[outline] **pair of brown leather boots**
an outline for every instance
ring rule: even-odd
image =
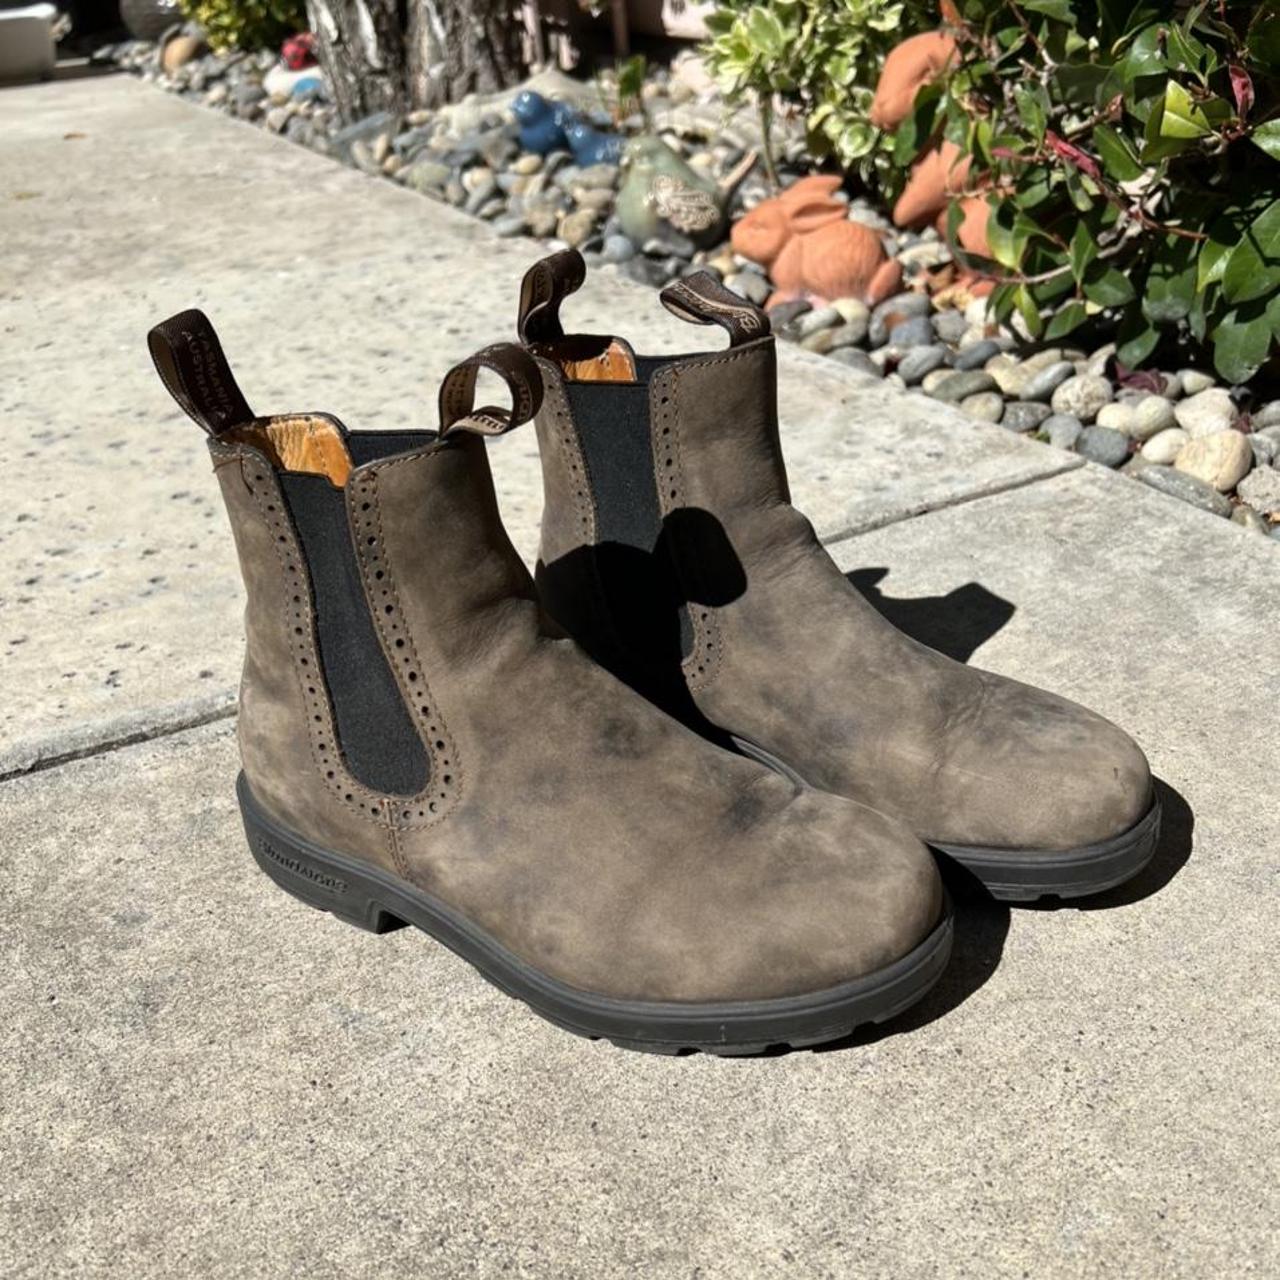
[[[583,281],[583,259],[570,250],[536,264],[522,287],[519,344],[491,346],[453,369],[441,386],[439,432],[350,432],[328,414],[254,415],[235,384],[208,320],[189,311],[154,328],[148,342],[166,387],[206,432],[238,548],[247,595],[247,651],[239,704],[240,802],[253,857],[275,882],[301,900],[377,932],[412,922],[472,962],[486,977],[562,1027],[637,1049],[739,1053],[824,1042],[902,1011],[938,980],[950,953],[953,926],[931,845],[966,866],[1002,899],[1095,893],[1136,873],[1153,852],[1160,817],[1143,753],[1113,725],[1062,698],[953,662],[896,631],[849,584],[790,501],[776,424],[774,344],[765,315],[703,274],[669,286],[661,300],[681,317],[727,330],[729,349],[676,358],[639,356],[619,337],[564,334],[558,308]],[[500,522],[484,440],[536,419],[546,495],[536,587]],[[474,407],[478,370],[494,370],[510,389],[512,408]]]

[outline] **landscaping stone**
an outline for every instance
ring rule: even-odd
[[[1268,403],[1252,413],[1252,424],[1256,430],[1261,430],[1275,426],[1280,428],[1280,400]]]
[[[1163,465],[1171,465],[1191,437],[1186,431],[1178,427],[1171,427],[1157,433],[1142,445],[1141,456],[1153,463]]]
[[[851,325],[862,325],[864,334],[870,319],[870,309],[866,303],[859,298],[851,297],[835,299],[831,304],[839,312],[844,323]]]
[[[940,345],[915,347],[904,354],[897,367],[897,371],[906,385],[913,386],[921,382],[925,376],[943,365],[946,358],[946,349]]]
[[[996,383],[992,375],[983,369],[950,373],[929,392],[937,399],[952,402],[958,402],[971,395],[995,389]]]
[[[759,306],[763,306],[770,296],[771,287],[767,279],[755,272],[743,271],[726,278],[725,284],[745,298]]]
[[[804,299],[797,299],[778,304],[770,309],[770,315],[775,333],[785,329],[807,313],[813,310],[812,305]]]
[[[1071,414],[1083,423],[1092,422],[1100,408],[1111,400],[1113,392],[1110,382],[1105,378],[1098,375],[1085,374],[1068,377],[1053,391],[1051,401],[1054,412]]]
[[[1201,390],[1176,404],[1174,410],[1177,423],[1194,438],[1216,434],[1234,426],[1237,416],[1237,409],[1226,388],[1210,387]]]
[[[1050,417],[1051,411],[1049,406],[1040,402],[1024,401],[1011,401],[1005,405],[1001,424],[1007,428],[1019,432],[1037,430]]]
[[[566,215],[559,221],[557,235],[571,247],[581,246],[588,238],[594,229],[596,220],[596,211],[589,209],[580,209]]]
[[[965,413],[972,418],[994,424],[1000,422],[1004,409],[1004,401],[998,392],[986,391],[967,396],[960,402],[960,406]]]
[[[840,312],[833,306],[827,306],[822,308],[808,311],[800,316],[795,322],[795,331],[802,340],[821,330],[830,328],[842,322]]]
[[[827,330],[830,340],[829,350],[833,351],[842,347],[858,346],[865,336],[865,326],[860,326],[856,324],[842,324],[833,329]]]
[[[635,256],[636,248],[633,242],[626,236],[620,233],[616,233],[605,236],[600,254],[606,262],[619,263],[624,262]],[[750,297],[744,291],[738,290],[745,297]]]
[[[1280,451],[1280,444],[1273,438],[1267,435],[1256,433],[1251,433],[1246,437],[1254,456],[1255,466],[1270,466],[1276,459],[1277,455]]]
[[[950,344],[958,344],[969,327],[962,312],[951,310],[944,310],[936,313],[933,317],[935,332],[938,337],[943,341]]]
[[[1146,441],[1163,431],[1174,427],[1176,422],[1174,406],[1168,399],[1159,395],[1149,394],[1136,401],[1130,407],[1131,417],[1128,432],[1135,440]]]
[[[1192,438],[1179,453],[1175,465],[1178,470],[1203,481],[1222,493],[1230,491],[1247,474],[1253,463],[1253,455],[1246,437],[1237,430],[1226,430],[1210,435]]]
[[[1182,369],[1177,374],[1183,395],[1190,397],[1194,397],[1215,386],[1216,380],[1212,375],[1195,369]]]
[[[1124,433],[1105,426],[1087,426],[1082,430],[1076,445],[1076,451],[1091,461],[1110,468],[1117,468],[1126,461],[1129,455],[1129,439]]]
[[[932,322],[928,316],[918,316],[909,318],[895,325],[889,332],[889,345],[898,348],[911,348],[931,345],[934,340],[934,332]]]
[[[1072,362],[1058,360],[1037,369],[1032,369],[1024,362],[1021,367],[1023,380],[1020,393],[1022,398],[1028,400],[1050,400],[1057,388],[1077,374]],[[1064,409],[1057,411],[1072,411]]]
[[[1188,473],[1166,466],[1150,465],[1136,472],[1136,478],[1141,482],[1166,494],[1218,516],[1227,517],[1231,514],[1231,504],[1225,497],[1208,484]]]
[[[957,353],[951,365],[959,372],[983,367],[990,358],[1000,353],[1000,343],[991,339],[982,339],[961,348]]]
[[[1130,437],[1134,436],[1133,428],[1135,417],[1132,405],[1124,402],[1114,401],[1103,405],[1098,411],[1095,420],[1097,426],[1114,430]]]
[[[1238,482],[1238,497],[1251,509],[1263,515],[1280,517],[1280,470],[1270,467],[1255,469]]]
[[[1002,393],[1010,398],[1020,399],[1024,397],[1025,389],[1032,376],[1016,359],[1007,354],[1002,353],[993,357],[986,363],[985,368],[995,380]]]

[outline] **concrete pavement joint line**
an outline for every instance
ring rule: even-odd
[[[821,538],[821,543],[826,547],[925,515],[968,504],[975,501],[1020,490],[1040,482],[1055,479],[1085,466],[1086,459],[1068,457],[1054,470],[1025,474],[1006,481],[994,481],[968,492],[954,495],[936,501],[926,501],[904,510],[884,513]]]
[[[109,730],[79,745],[45,755],[37,754],[29,763],[9,763],[0,756],[0,783],[57,768],[70,763],[172,735],[215,721],[234,717],[237,711],[234,689],[213,696],[214,705],[205,705],[189,714],[153,719],[123,733],[113,735]],[[1008,481],[994,482],[973,492],[933,502],[926,502],[904,511],[886,513],[882,516],[820,538],[823,546],[829,546],[924,515],[1022,489],[1041,481],[1059,477],[1085,465],[1085,459],[1067,457],[1056,470],[1017,477]]]
[[[37,747],[33,757],[24,762],[15,762],[16,751],[0,758],[0,783],[16,780],[86,759],[182,732],[235,716],[237,709],[234,690],[225,690],[184,713],[168,718],[138,718],[133,728],[123,732],[113,733],[112,726],[106,726],[96,737],[90,732],[80,744],[42,754]],[[63,738],[74,738],[74,731]]]
[[[226,690],[214,696],[219,704],[172,718],[157,719],[140,725],[131,731],[113,736],[108,732],[77,747],[38,756],[27,764],[6,765],[0,757],[0,783],[56,768],[74,762],[175,734],[222,719],[234,717],[237,709],[234,690]],[[1067,459],[1058,470],[1019,477],[1011,481],[992,484],[976,492],[933,503],[922,504],[905,512],[887,513],[881,518],[820,538],[822,545],[828,546],[934,512],[1025,488],[1042,480],[1055,478],[1084,466],[1084,459]]]

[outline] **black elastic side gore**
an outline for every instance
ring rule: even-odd
[[[641,383],[572,382],[565,387],[595,502],[597,521],[595,554],[605,606],[619,640],[647,665],[676,666],[692,649],[692,630],[663,537],[663,519],[657,493],[649,416],[649,388]]]
[[[383,654],[369,614],[351,540],[343,491],[332,486],[325,476],[298,473],[280,473],[281,489],[294,523],[311,578],[320,661],[332,703],[341,753],[351,774],[367,787],[390,794],[414,795],[425,786],[430,774],[430,761]]]
[[[435,442],[438,433],[428,430],[406,430],[362,431],[349,432],[346,437],[348,452],[355,466],[421,448]]]
[[[598,541],[615,542],[651,553],[661,533],[662,516],[656,488],[649,420],[649,390],[642,384],[571,381],[565,388],[596,501]]]

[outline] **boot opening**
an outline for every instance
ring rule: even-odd
[[[556,364],[568,380],[582,382],[628,383],[637,381],[636,358],[630,345],[624,339],[600,335],[573,335],[548,343],[537,344],[532,348],[535,354]]]
[[[249,445],[263,452],[277,469],[288,472],[324,476],[336,489],[345,486],[353,465],[341,428],[334,420],[316,415],[282,415],[258,420],[225,433],[225,439]]]

